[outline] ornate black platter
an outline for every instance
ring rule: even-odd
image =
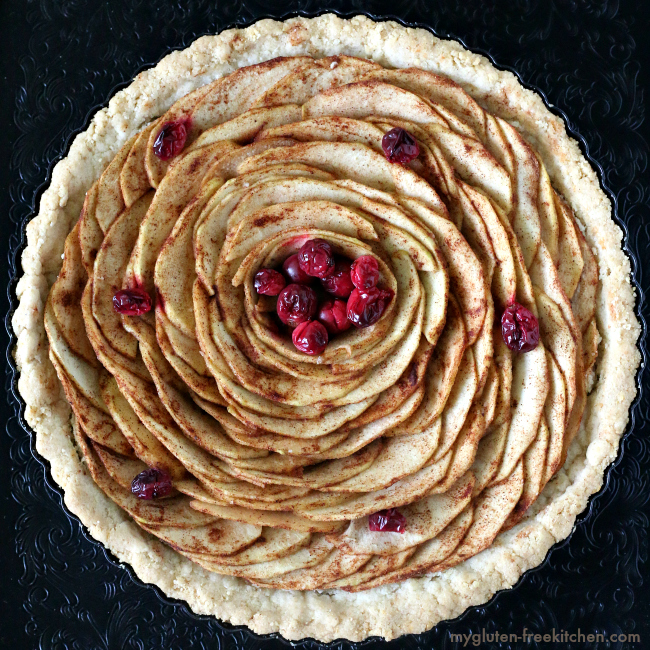
[[[489,54],[498,65],[516,71],[524,83],[543,93],[549,105],[559,112],[595,167],[614,202],[637,283],[637,313],[643,319],[650,282],[650,177],[648,173],[648,125],[644,121],[644,93],[650,91],[649,6],[634,1],[500,0],[487,3],[478,0],[330,2],[226,2],[211,0],[16,0],[0,3],[0,190],[3,231],[0,254],[9,289],[1,307],[9,325],[25,222],[30,219],[55,162],[67,153],[72,136],[85,128],[91,115],[140,70],[153,64],[172,49],[185,47],[200,35],[250,23],[263,16],[314,15],[326,9],[400,20],[434,29],[437,35],[459,38],[469,48]],[[15,371],[8,351],[5,384],[7,398],[0,406],[7,433],[0,437],[0,561],[0,648],[52,650],[192,649],[317,648],[320,644],[308,640],[291,644],[278,637],[261,637],[193,614],[184,604],[173,602],[135,578],[128,567],[119,566],[99,544],[89,539],[77,519],[66,511],[46,465],[34,453],[32,436],[22,419],[22,403],[17,393]],[[387,644],[375,638],[356,645],[336,641],[331,648],[445,648],[480,647],[650,648],[650,607],[648,541],[650,501],[649,381],[644,367],[638,377],[640,390],[618,460],[608,471],[604,489],[593,499],[568,540],[552,550],[541,567],[526,574],[515,588],[424,635],[406,637]],[[568,632],[576,641],[488,641],[496,633],[521,635],[525,627],[532,633]],[[641,642],[613,641],[612,636],[639,634]],[[587,642],[579,634],[602,634],[607,641]],[[9,351],[13,344],[9,327],[2,344]],[[645,324],[641,345],[645,355]]]

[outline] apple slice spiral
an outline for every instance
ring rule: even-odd
[[[123,146],[87,195],[79,221],[67,238],[63,268],[49,295],[45,317],[50,356],[75,415],[75,438],[95,481],[139,526],[208,570],[272,588],[361,590],[449,568],[489,547],[496,535],[518,523],[563,462],[581,421],[599,339],[594,310],[599,269],[570,208],[555,191],[538,156],[511,124],[486,112],[453,81],[418,69],[389,70],[369,61],[339,56],[281,58],[241,69],[187,95]],[[254,276],[260,268],[277,268],[308,239],[325,238],[337,253],[351,259],[372,254],[379,262],[380,281],[395,297],[374,326],[344,331],[316,358],[298,352],[273,318],[274,299],[255,293]],[[500,316],[513,301],[527,308],[539,322],[539,345],[526,354],[510,351],[501,335]],[[173,494],[151,502],[138,499],[130,492],[132,478],[150,466],[170,474]],[[395,127],[406,129],[418,142],[421,154],[406,166],[389,162],[382,150],[382,136]],[[156,308],[139,316],[118,314],[111,303],[116,292],[136,288],[148,292]],[[396,507],[407,521],[404,533],[370,531],[369,515]],[[166,161],[155,154],[170,128],[183,124],[183,150]]]

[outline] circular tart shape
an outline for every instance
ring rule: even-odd
[[[638,327],[633,315],[628,263],[599,182],[558,119],[512,76],[458,45],[391,23],[325,17],[269,22],[203,39],[143,74],[98,116],[55,170],[37,218],[30,224],[14,324],[26,416],[72,510],[117,556],[173,597],[187,600],[196,611],[292,638],[351,639],[419,632],[515,583],[523,571],[541,562],[552,543],[566,536],[615,455],[633,395]],[[314,238],[330,242],[333,254],[350,259],[372,254],[379,266],[378,288],[394,295],[375,324],[339,334],[318,357],[299,352],[278,330],[274,297],[257,295],[253,279],[259,268],[275,268]],[[539,322],[539,344],[524,355],[507,348],[496,316],[515,300]],[[169,473],[175,493],[154,502],[140,500],[129,491],[133,477],[153,466]],[[381,140],[393,129],[407,129],[421,149],[417,159],[394,165],[385,157]],[[137,285],[156,298],[154,311],[125,317],[112,309],[113,293]],[[166,125],[186,120],[188,137],[171,161],[162,160],[153,149]],[[396,509],[406,522],[404,532],[370,531],[370,515]]]

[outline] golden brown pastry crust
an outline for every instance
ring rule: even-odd
[[[20,305],[12,321],[19,340],[16,355],[21,372],[19,388],[27,404],[26,419],[37,432],[36,449],[51,462],[53,478],[64,488],[66,505],[122,560],[131,564],[142,579],[157,584],[168,595],[186,600],[197,613],[212,614],[236,624],[245,623],[258,632],[278,631],[288,638],[312,636],[325,641],[341,636],[355,641],[374,634],[392,638],[404,633],[424,631],[440,620],[458,615],[468,606],[485,602],[495,591],[511,586],[525,570],[540,563],[551,544],[567,536],[578,514],[601,485],[604,469],[614,459],[635,391],[634,374],[640,358],[635,346],[639,328],[633,313],[633,292],[629,282],[629,262],[621,250],[621,232],[611,219],[611,207],[595,175],[558,118],[550,114],[539,97],[520,86],[513,74],[496,70],[485,58],[466,51],[456,42],[440,41],[424,30],[410,30],[393,23],[375,23],[361,16],[347,21],[328,15],[313,19],[294,19],[281,23],[264,20],[248,28],[200,39],[186,50],[169,55],[157,67],[142,74],[95,116],[88,130],[75,139],[68,157],[56,166],[50,187],[42,197],[39,215],[28,225],[28,245],[22,258],[25,273],[18,286]],[[252,587],[237,579],[213,575],[194,565],[138,529],[94,484],[76,451],[70,435],[70,411],[48,358],[43,325],[43,306],[49,287],[59,271],[64,239],[78,215],[86,191],[125,141],[187,92],[237,68],[273,58],[300,54],[319,56],[346,54],[372,59],[388,67],[418,67],[446,75],[460,84],[489,111],[512,122],[541,156],[554,185],[572,207],[599,262],[601,279],[597,310],[598,324],[602,337],[595,386],[589,398],[583,425],[569,450],[567,462],[519,524],[496,539],[492,547],[445,573],[355,594],[332,590],[318,593],[283,592]]]

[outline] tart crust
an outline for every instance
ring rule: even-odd
[[[22,258],[24,273],[16,288],[20,304],[12,319],[18,342],[15,354],[20,373],[18,388],[27,405],[25,419],[36,432],[36,450],[50,462],[53,479],[63,488],[65,504],[88,528],[92,536],[110,549],[122,561],[131,565],[141,580],[157,585],[168,596],[186,601],[195,612],[249,627],[257,633],[279,632],[288,639],[311,637],[324,641],[343,637],[355,642],[374,635],[390,639],[406,633],[419,633],[462,613],[469,606],[485,603],[496,591],[513,586],[525,571],[541,563],[552,544],[567,537],[589,497],[602,486],[605,468],[615,459],[636,391],[635,373],[641,358],[636,343],[640,329],[634,314],[634,291],[630,283],[630,262],[621,249],[622,233],[611,217],[612,208],[594,172],[558,117],[550,113],[539,96],[522,87],[513,73],[497,70],[486,58],[466,50],[457,42],[438,39],[426,30],[406,28],[394,22],[375,22],[361,15],[347,21],[329,14],[312,19],[296,18],[282,22],[262,20],[245,29],[235,29],[198,39],[190,48],[167,55],[157,66],[142,73],[95,115],[88,129],[76,137],[66,158],[55,166],[50,186],[42,196],[39,213],[27,226],[28,243]],[[581,428],[569,449],[567,460],[517,526],[499,535],[490,548],[445,572],[352,594],[337,590],[306,592],[256,588],[239,579],[208,572],[144,532],[96,486],[76,449],[71,432],[71,410],[49,359],[43,320],[44,301],[60,269],[65,238],[77,219],[86,192],[127,139],[165,111],[181,96],[238,68],[277,57],[304,54],[319,57],[343,53],[373,60],[388,68],[417,67],[448,76],[458,83],[487,110],[511,122],[539,153],[555,187],[571,206],[597,259],[601,275],[596,317],[602,337],[595,376]]]

